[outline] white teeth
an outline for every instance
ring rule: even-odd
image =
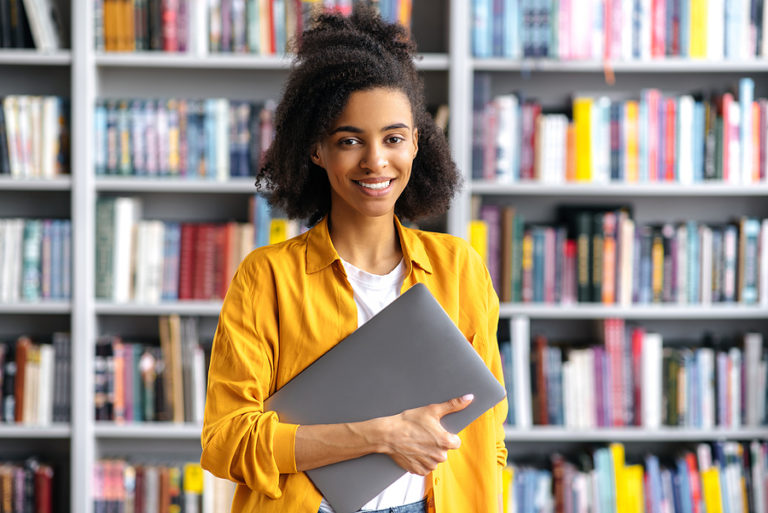
[[[390,184],[391,180],[386,181],[374,183],[371,183],[355,182],[362,186],[369,189],[378,190],[387,188]]]

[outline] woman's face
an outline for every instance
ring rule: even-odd
[[[354,216],[376,217],[393,214],[396,201],[407,185],[418,146],[418,132],[414,126],[410,103],[406,95],[399,90],[379,88],[351,93],[344,109],[332,125],[329,134],[316,147],[311,157],[314,163],[326,170],[331,187],[331,210]]]

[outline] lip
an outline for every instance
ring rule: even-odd
[[[356,180],[352,180],[352,182],[356,187],[360,191],[370,197],[378,197],[386,195],[392,190],[396,178],[370,178],[368,179]],[[369,189],[356,182],[371,184],[389,181],[391,182],[386,188],[373,190],[374,189]]]

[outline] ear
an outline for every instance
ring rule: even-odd
[[[315,144],[311,149],[310,158],[313,163],[318,166],[323,167],[319,152],[319,145]]]
[[[414,128],[413,133],[413,139],[412,137],[413,143],[413,158],[415,158],[418,152],[418,141],[419,137],[418,128]]]

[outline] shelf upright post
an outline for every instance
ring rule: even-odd
[[[93,411],[93,364],[96,327],[94,293],[95,273],[95,190],[92,170],[93,108],[96,92],[94,52],[93,2],[88,0],[71,0],[71,35],[72,57],[71,82],[71,157],[72,182],[71,213],[73,241],[72,276],[73,289],[71,323],[71,341],[72,345],[71,450],[70,458],[71,500],[70,511],[80,513],[93,513],[92,471],[95,458],[95,445]]]
[[[466,0],[450,0],[449,45],[449,78],[450,144],[454,159],[464,179],[464,186],[455,197],[448,213],[448,233],[461,237],[467,238],[467,221],[470,217],[471,183],[471,154],[469,150],[472,133],[471,101],[472,97],[472,73],[471,75],[469,38],[470,2]]]

